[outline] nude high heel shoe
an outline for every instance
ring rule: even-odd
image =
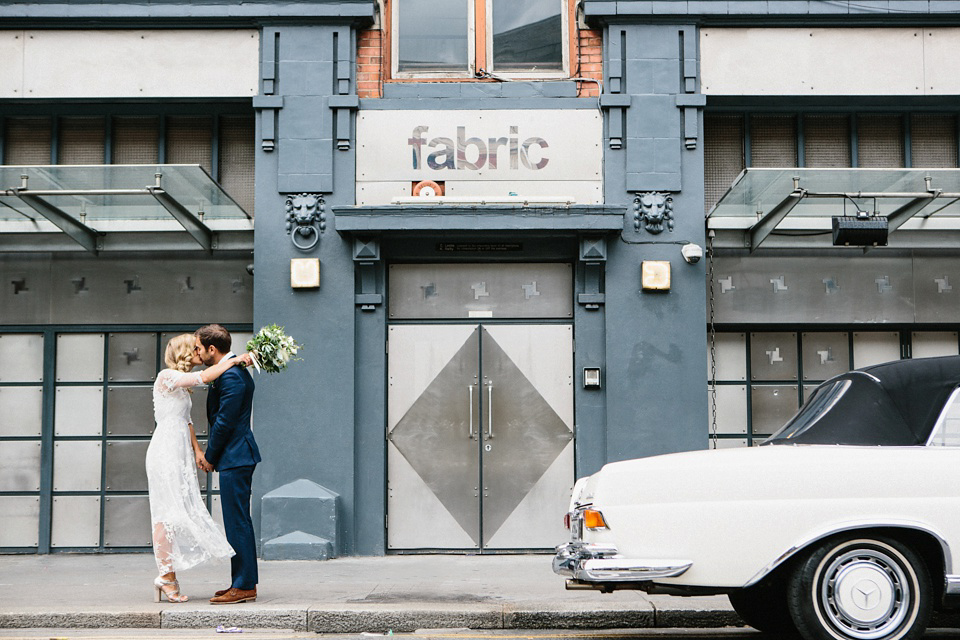
[[[158,603],[161,602],[161,593],[170,603],[181,603],[189,601],[187,596],[180,595],[179,582],[176,580],[169,581],[163,580],[162,576],[158,576],[154,581],[154,602]],[[170,586],[174,587],[169,590],[163,588]]]

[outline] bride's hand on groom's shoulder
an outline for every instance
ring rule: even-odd
[[[252,366],[252,357],[250,353],[244,353],[236,357],[244,367]]]

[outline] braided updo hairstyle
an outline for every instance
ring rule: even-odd
[[[179,335],[169,340],[164,355],[164,361],[167,367],[182,372],[189,372],[194,366],[192,361],[196,339],[194,335],[188,333]]]

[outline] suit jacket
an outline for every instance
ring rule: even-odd
[[[205,458],[217,471],[256,464],[262,460],[251,427],[252,400],[255,385],[252,376],[244,367],[236,366],[230,368],[211,384],[208,390],[206,410],[209,427],[209,432]]]

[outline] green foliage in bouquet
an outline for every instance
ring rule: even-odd
[[[291,361],[298,361],[303,359],[296,357],[302,346],[284,332],[284,327],[272,324],[263,327],[246,345],[247,351],[251,353],[256,367],[270,373],[277,373],[286,368]]]

